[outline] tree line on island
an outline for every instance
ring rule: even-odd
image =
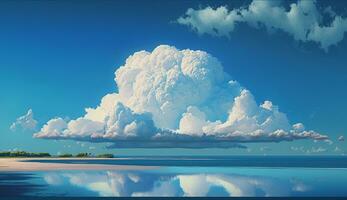
[[[96,158],[114,158],[114,155],[112,154],[102,154],[94,155],[90,153],[86,153],[86,152],[75,154],[76,155],[70,154],[62,154],[54,156],[48,153],[35,153],[23,151],[4,151],[0,152],[0,157],[32,157],[36,158],[49,157],[69,158],[75,157],[76,158],[89,158],[87,157]]]

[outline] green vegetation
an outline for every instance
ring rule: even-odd
[[[32,153],[24,151],[2,151],[4,152],[0,152],[0,158],[3,157],[43,157],[53,157],[48,153]],[[69,153],[65,153],[60,155],[55,156],[61,158],[74,158],[72,157],[81,158],[91,157],[104,158],[114,158],[114,155],[112,154],[100,154],[96,156],[91,154],[91,153],[82,152],[75,155]]]
[[[79,153],[74,157],[80,157],[78,158],[85,157],[89,157],[92,155],[89,153]]]
[[[73,157],[73,155],[71,154],[62,154],[60,155],[57,156],[61,158],[66,158]]]
[[[112,154],[101,154],[96,156],[99,158],[114,158],[114,155]]]
[[[6,151],[4,152],[0,152],[0,157],[50,157],[52,156],[48,153],[33,153],[22,151]]]

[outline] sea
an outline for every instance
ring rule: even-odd
[[[68,170],[21,172],[0,172],[0,197],[28,197],[32,196],[47,197],[138,197],[155,196],[184,197],[192,196],[199,197],[347,197],[347,156],[212,156],[181,156],[161,157],[155,156],[133,157],[120,157],[120,159],[79,160],[71,159],[64,160],[54,159],[41,160],[38,162],[51,163],[64,163],[122,165],[157,166],[159,167],[143,170]]]

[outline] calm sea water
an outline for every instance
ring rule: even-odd
[[[160,157],[139,157],[118,161],[113,160],[83,161],[89,163],[118,164],[155,165],[163,167],[157,169],[149,170],[114,171],[55,171],[0,173],[0,196],[287,196],[347,196],[347,157],[341,157],[297,157],[262,157],[216,157],[212,158],[206,157],[172,157],[168,158]],[[66,163],[74,163],[82,161],[67,160]],[[46,160],[44,162],[63,162],[60,160],[50,161]]]

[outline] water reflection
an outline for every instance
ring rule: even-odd
[[[18,173],[4,174],[0,174],[0,194],[4,196],[26,195],[45,196],[346,196],[347,192],[345,186],[347,181],[344,169],[337,170],[335,169],[305,170],[295,169],[286,170],[274,169],[257,169],[249,170],[245,169],[237,170],[233,169],[228,173],[229,169],[224,170],[223,172],[209,173],[209,168],[202,170],[195,170],[190,167],[187,173],[187,168],[168,168],[163,170],[143,171],[70,171],[38,172],[31,174],[22,174]]]
[[[37,178],[33,175],[35,174],[25,173],[0,173],[0,196],[22,196],[32,191],[39,191],[45,186],[41,184],[33,184],[27,181]]]
[[[174,176],[155,174],[135,172],[123,172],[107,171],[105,172],[81,172],[59,173],[55,172],[47,173],[43,176],[45,181],[52,186],[67,185],[83,188],[90,191],[97,192],[99,196],[141,196],[146,195],[147,192],[150,196],[177,196],[176,189],[173,184]]]
[[[132,172],[122,172],[108,171],[93,173],[88,172],[72,173],[48,173],[43,176],[48,184],[55,185],[68,184],[75,187],[80,187],[90,191],[96,192],[100,196],[295,196],[320,195],[329,194],[329,191],[322,191],[318,192],[320,185],[316,183],[315,188],[311,185],[315,183],[309,180],[307,184],[300,178],[294,176],[290,177],[263,175],[264,176],[256,175],[226,174],[214,174],[202,173],[196,174],[184,173],[178,174],[166,173]],[[338,197],[338,187],[336,187],[333,195]]]

